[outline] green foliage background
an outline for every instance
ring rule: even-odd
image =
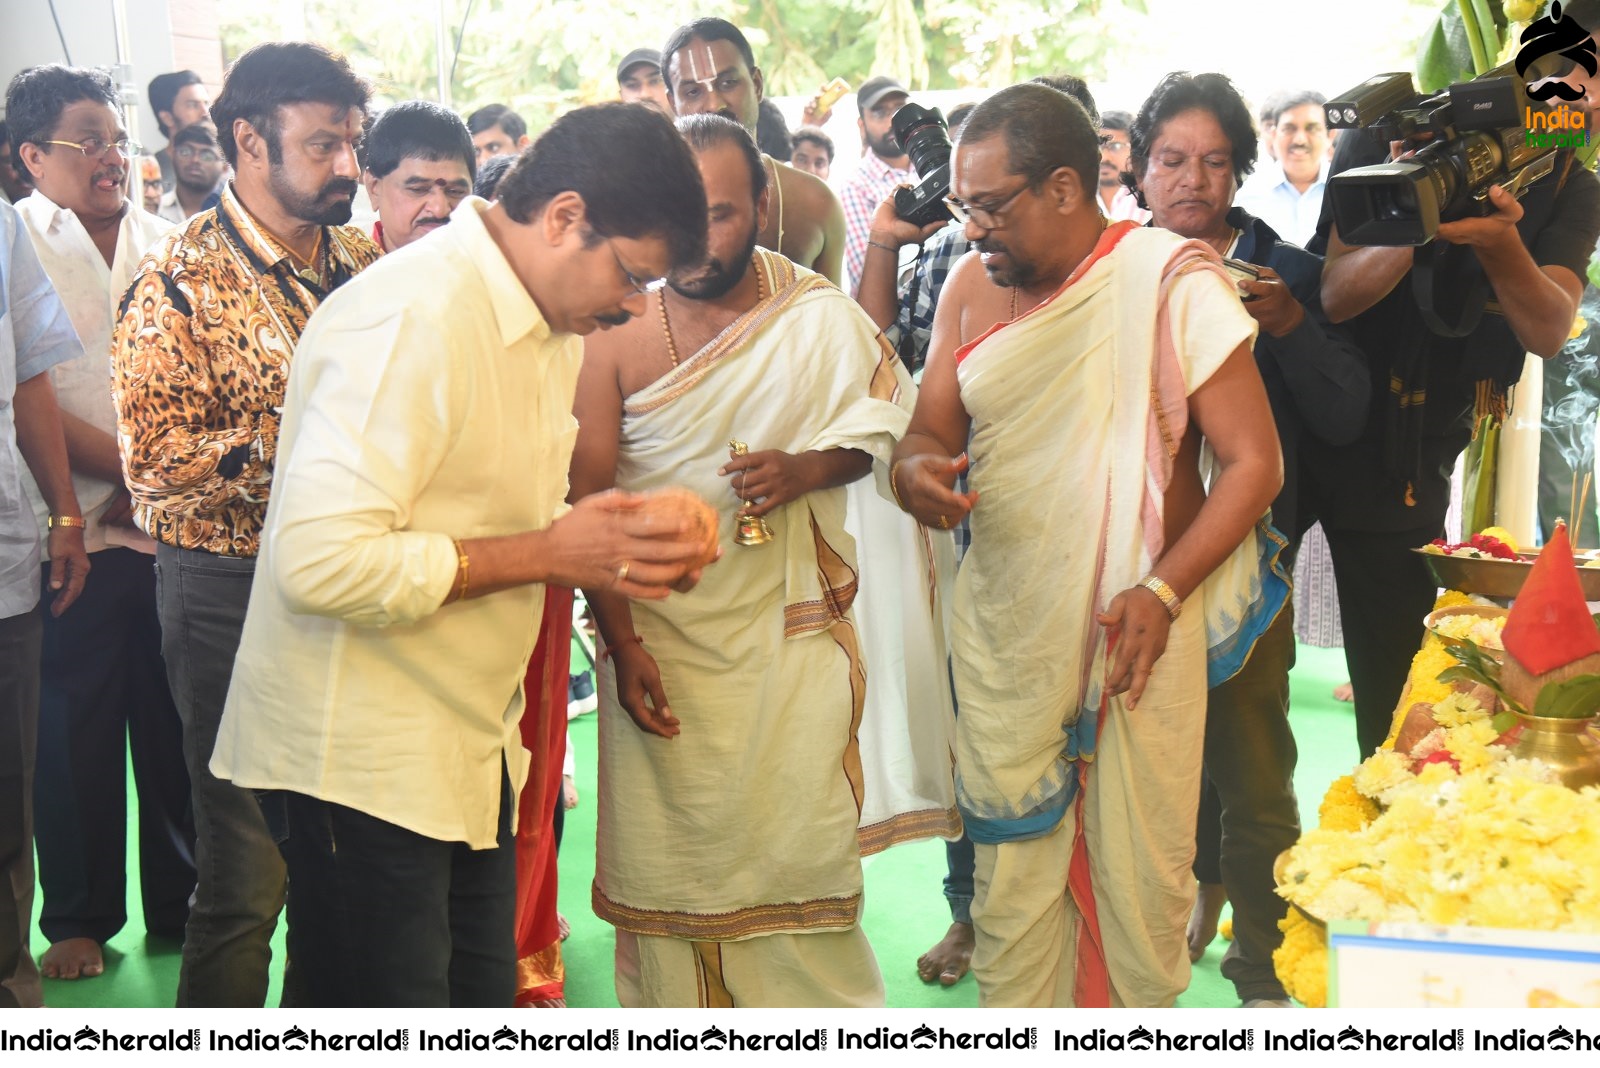
[[[435,27],[441,9],[448,32],[447,54],[453,53],[457,33],[462,41],[450,87],[451,103],[464,112],[487,102],[508,102],[538,127],[575,104],[615,98],[614,62],[633,47],[659,47],[674,28],[699,16],[725,17],[746,31],[768,80],[769,93],[809,95],[835,75],[855,85],[875,73],[894,73],[914,89],[1004,85],[1033,75],[1070,70],[1092,81],[1103,76],[1119,59],[1119,48],[1146,15],[1144,0],[664,0],[470,0],[428,0],[384,0],[379,7],[332,0],[283,0],[268,6],[251,0],[221,0],[224,47],[228,61],[253,43],[296,35],[343,50],[389,99],[437,98]]]

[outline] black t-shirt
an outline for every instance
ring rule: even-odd
[[[1489,312],[1466,338],[1445,338],[1423,327],[1409,272],[1384,299],[1344,325],[1367,357],[1374,389],[1364,436],[1350,446],[1307,448],[1304,475],[1313,508],[1329,527],[1356,530],[1411,530],[1441,522],[1448,505],[1450,472],[1470,438],[1476,383],[1484,378],[1514,383],[1522,366],[1524,349],[1502,316]],[[1565,267],[1582,281],[1600,235],[1600,182],[1560,152],[1553,173],[1532,185],[1521,199],[1525,217],[1517,226],[1537,265]],[[1423,367],[1421,380],[1408,385],[1425,389],[1416,472],[1397,478],[1386,447],[1386,436],[1396,433],[1390,383],[1402,361]],[[1329,174],[1388,160],[1388,149],[1361,130],[1341,135]],[[1324,198],[1317,234],[1308,247],[1323,252],[1333,220],[1333,197]],[[1405,504],[1408,481],[1415,505]],[[1421,355],[1407,352],[1413,345],[1425,349]]]

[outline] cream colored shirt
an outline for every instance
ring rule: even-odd
[[[486,849],[495,846],[503,765],[520,790],[529,758],[520,746],[521,684],[542,611],[543,587],[529,585],[443,606],[458,573],[452,539],[494,536],[547,527],[561,511],[577,424],[571,413],[582,346],[576,335],[554,334],[481,222],[486,202],[469,197],[444,229],[383,259],[329,297],[312,317],[297,349],[284,410],[276,472],[261,554],[211,770],[246,788],[290,790],[344,805],[432,838]]]
[[[80,358],[56,366],[50,372],[60,408],[116,439],[116,417],[111,398],[110,343],[119,304],[145,251],[174,227],[171,223],[128,203],[119,228],[113,262],[109,265],[75,213],[54,203],[38,189],[15,204],[40,259],[66,309],[85,350]],[[122,486],[75,470],[73,474],[74,488],[86,521],[85,544],[90,553],[112,546],[125,546],[153,554],[154,542],[143,532],[131,526],[101,526],[100,516]],[[48,510],[30,472],[24,467],[24,484],[43,537]]]

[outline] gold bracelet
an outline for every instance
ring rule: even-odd
[[[48,529],[63,528],[86,528],[86,521],[82,516],[50,515],[47,520]]]
[[[1168,612],[1171,620],[1175,621],[1180,615],[1182,608],[1182,602],[1170,585],[1160,578],[1154,575],[1150,575],[1138,584],[1156,595]]]
[[[454,600],[459,601],[466,599],[469,587],[470,561],[459,540],[452,538],[452,544],[458,556],[458,569],[460,573],[460,580],[459,585],[455,592]]]
[[[907,511],[899,494],[896,482],[898,470],[905,461],[904,459],[893,464],[889,473],[889,479],[891,488],[891,492],[897,505],[903,513]]]

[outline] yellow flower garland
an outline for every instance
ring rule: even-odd
[[[1337,874],[1343,881],[1322,899],[1365,919],[1406,912],[1427,922],[1531,929],[1600,931],[1600,882],[1585,876],[1600,848],[1600,787],[1577,793],[1541,780],[1542,769],[1488,748],[1496,735],[1483,713],[1436,676],[1456,663],[1440,640],[1429,634],[1416,654],[1384,748],[1390,751],[1409,710],[1420,702],[1440,707],[1442,748],[1460,764],[1462,775],[1448,764],[1431,764],[1404,782],[1392,775],[1394,758],[1380,751],[1354,774],[1333,781],[1319,808],[1319,827],[1301,837],[1286,866],[1286,896],[1308,900],[1305,883],[1317,889]],[[1309,1007],[1324,1007],[1327,996],[1326,928],[1292,907],[1279,925],[1285,939],[1273,955],[1274,969],[1289,995]],[[1434,609],[1473,603],[1468,595],[1450,590],[1439,597]],[[1387,811],[1357,787],[1357,778],[1390,803]]]

